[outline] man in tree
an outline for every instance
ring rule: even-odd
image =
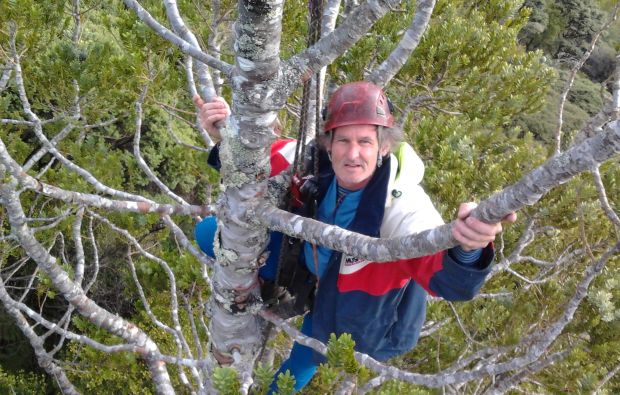
[[[491,242],[502,229],[501,223],[487,224],[469,216],[476,204],[466,203],[460,206],[453,234],[460,246],[428,256],[382,263],[366,261],[304,241],[299,260],[317,278],[314,306],[303,322],[302,333],[326,343],[330,334],[350,333],[356,344],[355,349],[382,361],[406,352],[415,347],[425,316],[427,293],[450,300],[469,300],[477,293],[490,269],[494,254]],[[407,143],[399,143],[402,133],[395,125],[389,102],[381,88],[369,82],[354,82],[342,86],[332,96],[326,109],[324,131],[320,142],[329,160],[319,162],[319,173],[315,181],[317,185],[315,216],[317,220],[373,237],[396,237],[415,233],[441,225],[443,221],[428,196],[420,186],[424,170],[422,161]],[[307,384],[324,358],[305,346],[295,343],[290,356],[282,365],[276,375],[289,370],[296,378],[295,390],[299,390]],[[195,103],[200,109],[202,125],[211,133],[218,133],[215,124],[230,114],[226,103],[219,99],[207,104],[195,97]],[[513,213],[504,219],[513,223],[517,216]]]

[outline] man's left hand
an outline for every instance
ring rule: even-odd
[[[462,203],[459,207],[456,222],[452,230],[452,234],[459,243],[463,250],[468,251],[485,247],[494,240],[496,235],[502,232],[502,224],[499,222],[492,224],[488,224],[470,216],[471,211],[477,207],[477,203],[470,202]],[[503,222],[514,223],[517,218],[516,213],[513,212],[504,217]]]

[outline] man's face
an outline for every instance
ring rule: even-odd
[[[377,128],[373,125],[349,125],[336,128],[332,133],[334,133],[330,146],[332,164],[339,186],[352,190],[357,190],[366,186],[376,169],[379,150],[379,145],[377,137]],[[388,148],[384,146],[381,150],[381,156],[387,154]]]

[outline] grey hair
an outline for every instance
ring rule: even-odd
[[[391,127],[377,126],[377,135],[380,148],[383,144],[387,144],[391,153],[393,147],[403,140],[404,136],[404,132],[400,126],[395,125]]]

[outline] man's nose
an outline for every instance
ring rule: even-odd
[[[356,159],[359,157],[359,153],[360,149],[359,145],[355,144],[351,144],[349,147],[349,149],[347,151],[347,157],[350,159]]]

